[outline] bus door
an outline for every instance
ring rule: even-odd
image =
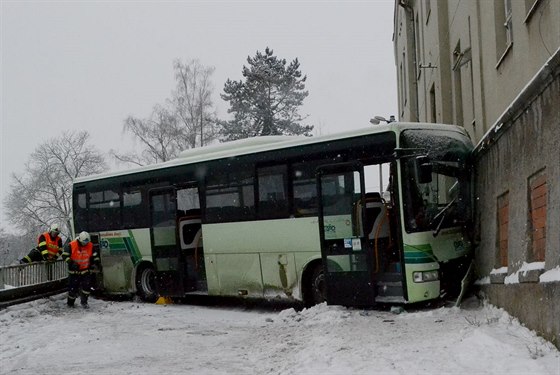
[[[157,291],[162,296],[183,296],[185,291],[184,288],[184,271],[185,266],[181,254],[181,249],[178,242],[177,223],[177,201],[176,190],[173,186],[164,188],[151,190],[149,194],[151,223],[150,232],[153,260],[155,266]]]
[[[200,202],[199,197],[198,186],[194,183],[190,183],[176,188],[177,206],[177,220],[178,238],[180,245],[181,253],[184,264],[184,286],[185,292],[194,291],[207,291],[206,279],[202,241],[201,220]]]
[[[328,304],[351,306],[373,305],[375,298],[375,285],[372,277],[373,253],[363,229],[363,211],[358,208],[364,200],[364,178],[362,165],[357,163],[344,163],[342,164],[319,166],[317,175],[318,193],[320,198],[319,205],[319,227],[323,265],[326,284],[326,298]]]

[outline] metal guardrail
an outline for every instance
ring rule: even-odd
[[[38,262],[27,264],[0,267],[0,289],[8,289],[21,287],[44,283],[47,282],[60,280],[66,278],[68,274],[66,263],[62,260],[58,260],[54,262]]]
[[[66,287],[68,274],[66,261],[61,260],[53,262],[38,262],[27,264],[0,267],[0,308],[21,302],[38,298],[63,291]]]

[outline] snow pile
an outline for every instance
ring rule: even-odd
[[[542,274],[539,278],[540,282],[556,282],[560,281],[560,266],[558,266]]]
[[[349,310],[341,306],[328,306],[325,302],[308,309],[304,309],[300,312],[298,312],[293,308],[286,309],[279,313],[278,318],[278,324],[289,324],[287,325],[302,324],[308,326],[328,324],[334,324],[341,323],[342,321],[350,316]]]
[[[528,271],[537,270],[545,271],[545,262],[530,262],[532,263],[523,262],[523,263],[520,269],[510,275],[506,276],[504,280],[504,284],[515,284],[519,283],[519,275],[526,275]],[[560,281],[560,266],[556,266],[556,267],[541,274],[538,280],[543,283],[552,282],[556,282]],[[493,269],[489,274],[508,274],[508,267],[502,267],[497,269]],[[490,283],[490,277],[488,276],[475,281],[475,285],[482,285]]]
[[[504,266],[497,269],[493,269],[490,273],[490,275],[495,274],[507,274],[508,272],[508,267]]]
[[[521,274],[525,275],[528,272],[532,270],[544,270],[545,263],[543,262],[530,262],[532,263],[523,262],[523,263],[520,269],[505,278],[504,281],[505,284],[512,284],[519,283],[519,275]]]
[[[266,307],[247,308],[242,305],[237,307],[182,305],[158,305],[129,302],[110,302],[92,299],[90,310],[66,308],[64,295],[11,307],[0,311],[0,373],[4,374],[154,374],[373,374],[450,374],[560,374],[560,354],[553,345],[526,329],[504,311],[491,306],[481,306],[476,299],[468,299],[462,308],[446,308],[413,310],[405,305],[406,312],[395,314],[388,311],[351,309],[323,304],[300,311],[291,308],[278,312]]]

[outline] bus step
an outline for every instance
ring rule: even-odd
[[[396,281],[390,280],[384,279],[386,280],[381,280],[377,282],[377,295],[376,300],[379,298],[391,297],[389,298],[396,297],[403,298],[404,293],[403,292],[403,288],[401,280]]]
[[[400,304],[402,304],[406,303],[403,296],[376,296],[375,301],[375,302],[380,303]]]
[[[385,273],[380,273],[378,277],[378,283],[383,282],[401,282],[402,280],[402,273],[396,272],[383,272]]]
[[[207,292],[208,289],[206,280],[198,280],[196,290],[198,291]]]

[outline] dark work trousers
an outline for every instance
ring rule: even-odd
[[[75,299],[80,295],[82,304],[86,304],[90,293],[90,284],[91,276],[89,272],[81,274],[75,273],[70,273],[68,276],[68,304],[73,305]]]

